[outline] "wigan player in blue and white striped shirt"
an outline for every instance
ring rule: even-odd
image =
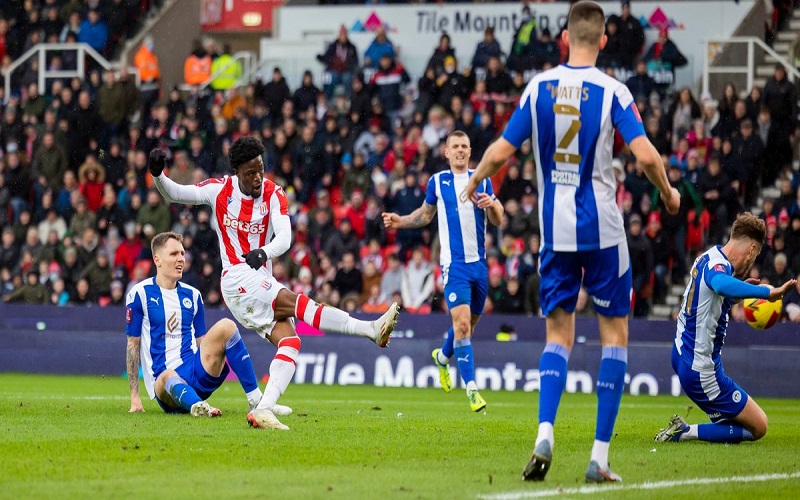
[[[475,206],[462,195],[473,172],[468,169],[471,152],[469,137],[464,132],[456,131],[448,136],[445,143],[445,154],[451,169],[433,174],[428,184],[425,201],[422,206],[405,217],[390,212],[382,214],[386,228],[419,228],[428,225],[438,210],[438,224],[441,247],[440,260],[445,286],[444,293],[453,321],[442,348],[433,351],[432,356],[440,372],[440,381],[444,390],[449,393],[452,389],[448,365],[450,358],[455,355],[459,370],[465,383],[471,409],[475,411],[484,410],[486,403],[479,393],[474,377],[474,364],[471,335],[483,309],[488,289],[488,282],[485,247],[486,218],[495,225],[501,224],[504,210],[501,203],[496,199],[491,182],[485,180],[479,185],[477,202]]]
[[[767,416],[758,404],[723,371],[721,351],[726,334],[729,311],[735,301],[747,298],[759,298],[776,301],[797,283],[795,279],[789,280],[777,289],[756,285],[760,281],[752,277],[745,282],[740,279],[747,276],[762,247],[766,232],[765,223],[750,212],[738,215],[732,227],[730,240],[723,246],[715,246],[697,258],[691,270],[691,279],[686,288],[678,317],[675,341],[672,353],[672,365],[687,396],[705,412],[713,423],[689,425],[679,416],[675,415],[666,429],[662,429],[655,437],[656,441],[684,441],[697,440],[720,443],[735,443],[758,440],[767,433]]]
[[[128,294],[126,301],[127,369],[131,393],[131,412],[144,412],[138,390],[138,366],[141,358],[145,386],[151,399],[155,399],[166,413],[189,413],[195,416],[220,416],[221,412],[204,401],[224,382],[229,370],[226,359],[241,383],[251,407],[255,407],[263,395],[258,387],[250,356],[234,322],[228,319],[220,320],[206,332],[202,297],[197,289],[179,282],[185,261],[181,235],[168,232],[154,236],[151,244],[157,275],[135,285]]]
[[[588,482],[620,481],[608,466],[608,449],[622,394],[627,363],[628,316],[632,286],[629,256],[622,218],[616,204],[616,181],[612,163],[614,128],[618,130],[644,169],[647,176],[659,189],[668,210],[676,214],[680,203],[679,193],[670,187],[661,158],[646,136],[632,96],[624,84],[594,68],[599,52],[606,44],[604,13],[599,5],[590,1],[581,1],[572,5],[563,37],[570,49],[568,63],[538,74],[529,82],[503,136],[488,148],[467,189],[472,200],[480,182],[495,173],[526,140],[531,140],[537,171],[542,249],[540,256],[540,294],[543,313],[546,317],[547,344],[540,360],[539,430],[533,455],[522,473],[525,480],[543,480],[551,462],[555,417],[566,380],[568,359],[575,335],[574,309],[582,282],[592,296],[599,317],[602,357],[597,383],[598,410],[595,440],[586,476]]]

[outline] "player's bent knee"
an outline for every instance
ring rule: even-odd
[[[221,330],[223,335],[227,339],[229,338],[236,332],[238,327],[234,321],[228,318],[222,318],[217,324]]]

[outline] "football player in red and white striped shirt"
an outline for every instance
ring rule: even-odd
[[[317,303],[304,295],[295,294],[277,281],[271,274],[271,259],[283,255],[291,245],[291,227],[286,196],[281,187],[264,177],[263,157],[264,147],[255,137],[244,137],[235,141],[229,152],[229,159],[234,175],[205,181],[195,185],[179,185],[162,173],[166,165],[166,155],[162,149],[151,150],[149,168],[158,189],[165,198],[173,203],[210,205],[213,211],[212,224],[218,235],[223,268],[221,280],[222,296],[235,318],[244,326],[253,330],[279,348],[270,366],[270,378],[258,407],[248,414],[248,422],[254,427],[288,430],[287,426],[278,421],[272,410],[293,377],[301,342],[294,329],[294,318],[299,319],[323,331],[366,337],[385,348],[398,319],[398,305],[394,302],[385,314],[371,322],[359,320],[338,309]]]

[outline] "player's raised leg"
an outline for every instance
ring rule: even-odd
[[[390,339],[390,335],[396,326],[399,315],[399,307],[397,303],[393,303],[381,317],[373,321],[358,320],[342,310],[332,307],[317,303],[304,294],[296,294],[284,288],[278,295],[275,304],[275,320],[296,318],[322,331],[369,338],[380,347],[386,347]]]
[[[202,416],[211,417],[221,416],[221,411],[212,407],[202,399],[190,385],[173,370],[168,369],[161,373],[155,382],[154,387],[156,396],[161,407],[167,412],[184,412],[189,413],[193,416],[198,417]]]
[[[452,326],[447,331],[445,339],[441,348],[434,349],[432,353],[432,358],[436,367],[438,368],[439,372],[440,383],[444,391],[448,393],[452,391],[452,383],[449,371],[449,361],[452,357],[454,353],[454,330]]]
[[[200,347],[202,365],[206,372],[214,377],[219,377],[225,367],[226,358],[230,367],[236,375],[246,395],[250,409],[254,408],[261,399],[262,393],[258,386],[250,355],[243,341],[236,325],[232,320],[226,318],[215,323],[203,338]]]
[[[574,340],[574,331],[575,327],[574,314],[557,307],[546,317],[547,343],[541,356],[539,366],[540,382],[539,405],[539,424],[535,447],[531,457],[523,472],[523,480],[538,481],[543,480],[551,465],[554,442],[554,425],[561,397],[566,384],[568,360]]]
[[[301,340],[296,334],[291,320],[284,319],[277,322],[270,333],[269,339],[278,349],[270,365],[270,377],[259,405],[248,414],[247,419],[251,426],[264,429],[289,430],[288,426],[281,423],[275,416],[277,401],[287,388],[295,373],[297,357],[301,347]]]

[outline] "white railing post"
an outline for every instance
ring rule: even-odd
[[[705,48],[704,67],[703,72],[702,91],[701,95],[709,95],[709,72],[710,62],[711,42],[706,40],[705,44]]]
[[[45,95],[46,75],[47,71],[46,62],[46,49],[40,47],[38,53],[39,70],[38,75],[38,87],[40,95]]]
[[[748,61],[747,84],[747,92],[749,93],[753,87],[755,68],[754,43],[751,38],[747,43]]]
[[[85,53],[82,47],[77,49],[77,70],[82,79],[84,78],[86,73],[85,70]]]

